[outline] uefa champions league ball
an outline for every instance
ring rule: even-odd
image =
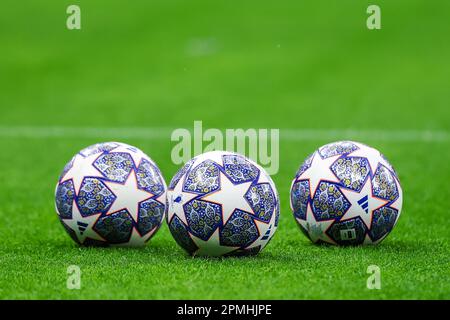
[[[328,243],[338,245],[376,244],[383,240],[390,232],[397,222],[401,212],[402,204],[402,191],[398,177],[394,169],[379,151],[360,143],[349,141],[341,141],[328,144],[321,147],[306,159],[299,169],[292,183],[290,194],[291,208],[300,228],[313,243]]]
[[[55,197],[56,209],[58,216],[64,227],[74,241],[83,245],[106,245],[143,246],[156,232],[164,219],[166,207],[166,184],[158,167],[151,159],[140,150],[132,146],[116,142],[108,142],[91,146],[77,153],[65,167],[57,184]]]
[[[277,228],[279,215],[279,199],[277,191],[271,178],[259,165],[239,154],[221,151],[211,151],[195,157],[189,161],[176,173],[169,186],[167,194],[168,208],[167,221],[170,231],[178,244],[190,254],[196,256],[255,255],[263,249],[272,237]]]

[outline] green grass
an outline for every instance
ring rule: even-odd
[[[70,2],[32,1],[22,4],[7,0],[2,6],[0,32],[0,240],[0,298],[77,299],[94,298],[179,299],[260,299],[349,299],[450,299],[449,197],[450,115],[448,108],[450,80],[450,44],[447,40],[449,1],[376,1],[382,7],[382,30],[370,31],[365,28],[367,1],[285,1],[272,3],[223,1],[136,1],[130,3],[103,1],[77,1],[82,11],[82,31],[65,30],[65,9]],[[78,138],[64,136],[20,137],[17,133],[22,126],[33,128],[52,127],[192,128],[193,120],[203,120],[204,127],[237,128],[325,129],[380,130],[388,134],[396,130],[442,132],[445,138],[440,141],[389,140],[373,135],[362,140],[382,151],[399,172],[404,194],[403,212],[393,232],[379,246],[344,248],[312,245],[300,232],[289,209],[289,184],[302,160],[316,148],[330,141],[321,137],[296,141],[284,139],[280,141],[280,172],[273,177],[281,197],[281,215],[279,228],[269,246],[257,257],[215,259],[191,258],[179,249],[165,225],[144,249],[82,248],[76,246],[62,228],[54,211],[54,187],[64,164],[82,147],[104,140],[119,140],[140,147],[156,161],[168,182],[178,169],[170,160],[171,143],[169,138],[134,137],[126,138],[112,134]],[[73,264],[79,265],[82,272],[82,290],[68,290],[66,268]],[[368,290],[366,269],[373,263],[381,268],[382,290]],[[338,134],[332,140],[361,137]]]

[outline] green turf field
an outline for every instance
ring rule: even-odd
[[[20,1],[4,0],[0,17],[0,299],[108,299],[349,299],[450,299],[449,199],[450,121],[450,60],[449,23],[450,1],[349,1],[92,1]],[[188,257],[176,244],[165,225],[144,249],[81,248],[76,246],[61,226],[54,209],[54,188],[63,165],[80,149],[96,142],[117,140],[138,146],[157,161],[168,183],[178,167],[170,161],[172,128],[192,128],[194,120],[201,120],[206,128],[280,128],[280,172],[273,177],[281,197],[281,214],[279,228],[269,246],[257,257],[213,259]],[[359,140],[381,150],[398,170],[404,193],[403,212],[395,229],[380,246],[344,248],[312,245],[299,231],[289,207],[290,182],[304,158],[322,144],[341,139]],[[382,11],[382,30],[370,31],[366,28],[366,9],[369,3],[379,4]],[[79,3],[82,13],[82,29],[69,31],[65,26],[67,5]],[[382,290],[366,289],[367,267],[372,263],[381,267]],[[66,289],[67,266],[79,265],[82,272],[82,290]]]

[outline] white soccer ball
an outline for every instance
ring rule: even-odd
[[[167,194],[168,208],[167,222],[170,230],[177,243],[189,253],[193,255],[210,256],[235,255],[253,255],[261,251],[267,244],[277,229],[279,214],[279,197],[273,181],[263,168],[254,162],[239,154],[221,151],[211,151],[195,157],[176,173],[169,186]]]
[[[383,240],[391,231],[397,222],[401,212],[403,195],[398,177],[394,169],[379,151],[360,143],[349,141],[341,141],[328,144],[321,147],[306,159],[299,169],[292,183],[291,190],[291,208],[301,229],[312,242],[342,245],[376,244]]]
[[[158,166],[141,150],[126,144],[115,142],[107,142],[91,146],[77,153],[65,167],[57,184],[55,196],[56,209],[61,222],[73,240],[82,245],[109,245],[142,246],[153,236],[160,226],[165,215],[166,185]]]

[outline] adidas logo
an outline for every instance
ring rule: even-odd
[[[367,195],[365,196],[359,200],[358,199],[358,203],[365,212],[368,213],[368,197]]]
[[[268,229],[264,235],[261,239],[262,240],[267,240],[269,237],[272,225],[270,225]]]
[[[86,229],[88,225],[87,223],[83,223],[78,221],[77,223],[80,234],[82,235]]]

